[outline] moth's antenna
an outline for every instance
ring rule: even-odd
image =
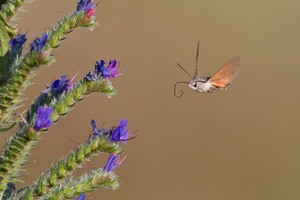
[[[184,92],[181,90],[180,89],[178,93],[180,94],[178,96],[176,93],[176,88],[177,84],[181,83],[185,83],[189,84],[189,82],[181,81],[180,81],[174,84],[174,96],[178,98],[180,98],[183,94]]]
[[[180,68],[192,79],[191,75],[178,63],[177,63]]]
[[[196,60],[196,65],[194,75],[195,78],[198,74],[198,65],[199,51],[199,43],[200,43],[199,41],[197,47]]]

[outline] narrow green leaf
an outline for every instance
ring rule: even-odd
[[[4,132],[8,131],[15,126],[16,122],[12,123],[9,127],[0,128],[0,132]]]

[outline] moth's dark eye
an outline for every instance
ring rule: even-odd
[[[195,83],[194,82],[193,87],[197,87],[197,84]]]

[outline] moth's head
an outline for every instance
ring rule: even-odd
[[[196,77],[189,82],[189,88],[190,88],[196,91],[202,92],[202,89],[205,88],[206,88],[207,82],[207,80],[210,78],[208,77],[198,76]]]
[[[197,90],[198,86],[198,82],[196,80],[192,79],[189,83],[189,88],[194,89],[192,90]]]

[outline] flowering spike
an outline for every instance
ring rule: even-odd
[[[78,180],[73,179],[72,177],[67,180],[63,180],[63,182],[47,192],[47,193],[40,197],[39,199],[69,199],[78,197],[78,194],[89,192],[101,187],[110,189],[114,190],[118,188],[119,186],[119,182],[117,177],[114,173],[110,173],[104,172],[100,167],[99,169],[93,170],[80,176]]]
[[[40,106],[37,111],[37,116],[34,127],[35,130],[38,131],[42,129],[45,129],[52,125],[52,121],[50,117],[51,117],[53,111],[52,108],[48,107]]]

